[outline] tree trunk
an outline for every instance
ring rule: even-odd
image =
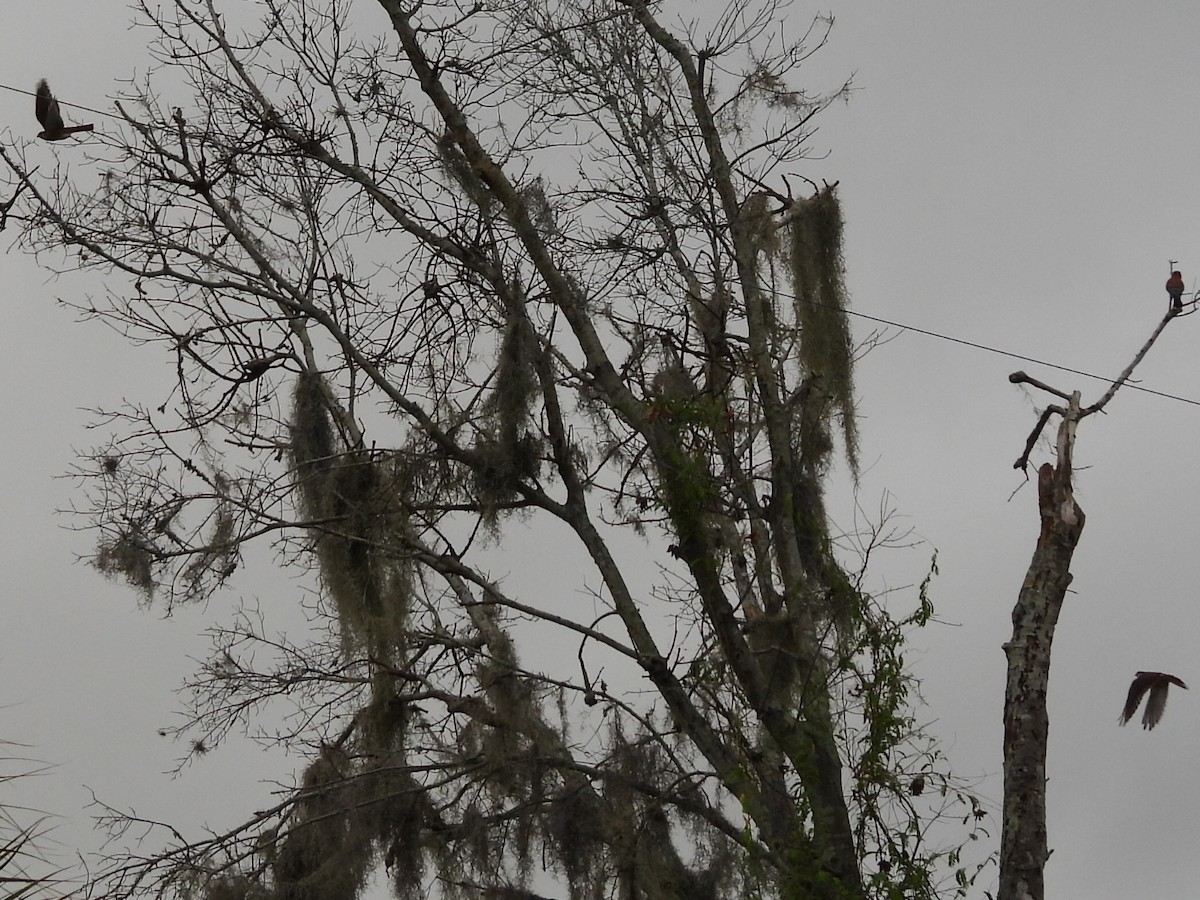
[[[1073,497],[1071,458],[1075,427],[1080,413],[1078,392],[1072,395],[1058,432],[1058,464],[1043,463],[1038,472],[1038,492],[1041,527],[1037,545],[1013,612],[1013,637],[1004,647],[1008,663],[1004,721],[1004,803],[998,900],[1041,900],[1044,896],[1044,866],[1048,856],[1045,792],[1048,731],[1047,695],[1052,643],[1059,612],[1072,578],[1069,567],[1086,518]]]

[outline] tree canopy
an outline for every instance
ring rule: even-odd
[[[36,145],[0,148],[25,219],[22,239],[50,265],[80,266],[104,286],[76,306],[174,361],[176,379],[167,396],[138,399],[110,414],[113,437],[81,460],[97,542],[93,563],[164,609],[238,590],[261,545],[318,585],[323,638],[294,645],[246,615],[225,624],[191,691],[186,731],[196,754],[281,707],[293,710],[276,740],[307,755],[296,785],[279,803],[212,837],[156,832],[104,871],[99,894],[314,900],[356,897],[381,865],[396,896],[531,898],[547,891],[571,898],[930,897],[963,891],[974,875],[960,851],[981,826],[979,802],[958,788],[913,714],[903,635],[932,614],[924,586],[895,609],[865,589],[865,561],[894,535],[888,524],[848,536],[830,523],[822,488],[839,455],[853,478],[859,445],[838,190],[804,177],[813,119],[850,88],[809,92],[794,84],[833,23],[800,20],[784,3],[737,0],[714,14],[633,0],[477,4],[266,0],[220,10],[215,0],[140,5],[156,63],[84,141],[82,159],[45,174],[30,164]],[[566,560],[536,550],[537,537],[572,547]],[[933,829],[954,808],[963,830]]]

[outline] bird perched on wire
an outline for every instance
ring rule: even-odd
[[[1180,272],[1177,270],[1172,272],[1171,276],[1166,283],[1165,287],[1170,297],[1172,310],[1178,310],[1182,308],[1182,296],[1185,289],[1185,285]]]
[[[44,141],[58,141],[78,132],[88,132],[93,130],[94,124],[89,124],[67,127],[64,123],[58,102],[51,92],[46,79],[38,81],[35,98],[35,114],[44,130],[36,136]]]
[[[1187,685],[1178,677],[1164,673],[1138,671],[1130,687],[1124,708],[1119,721],[1123,727],[1135,714],[1144,696],[1149,693],[1142,719],[1143,729],[1153,729],[1161,719],[1165,708],[1169,688],[1172,684],[1187,690]]]

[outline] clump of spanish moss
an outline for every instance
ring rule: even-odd
[[[373,856],[373,836],[367,818],[357,812],[356,807],[360,798],[349,786],[353,784],[351,765],[344,755],[333,750],[327,750],[305,770],[302,787],[302,799],[298,802],[294,820],[280,841],[272,865],[277,897],[281,900],[346,900],[357,896],[365,884]]]
[[[186,597],[190,600],[200,600],[210,592],[212,585],[220,585],[235,571],[239,562],[238,544],[235,538],[235,521],[232,504],[223,498],[212,514],[204,547],[196,553],[183,572],[183,581],[186,587]],[[227,487],[227,481],[222,477],[213,480],[219,488]]]
[[[515,796],[526,800],[541,788],[534,783],[541,779],[541,768],[535,762],[528,734],[541,728],[540,704],[530,684],[518,674],[510,660],[504,658],[505,647],[499,645],[498,659],[478,664],[476,675],[484,697],[495,718],[495,723],[472,723],[463,729],[459,748],[466,758],[478,758],[478,765],[487,771],[487,790],[497,799]]]
[[[706,801],[686,780],[665,780],[664,748],[646,729],[627,736],[615,721],[609,732],[612,776],[604,782],[604,800],[615,820],[621,824],[618,832],[609,836],[619,895],[642,897],[686,897],[704,900],[717,897],[718,890],[730,877],[730,856],[717,852],[705,852],[711,866],[700,869],[684,860],[677,850],[676,828],[686,825],[684,819],[653,795],[684,795],[699,806]],[[699,851],[712,851],[697,841]],[[652,786],[652,790],[634,786]]]
[[[666,335],[660,336],[662,363],[659,369],[655,374],[651,384],[652,393],[658,399],[670,405],[682,405],[699,397],[700,391],[692,375],[684,364],[678,350]]]
[[[116,536],[101,541],[92,560],[92,565],[103,574],[111,578],[123,577],[127,583],[136,588],[147,601],[151,599],[158,585],[154,575],[155,554],[146,540],[129,531],[124,531]]]
[[[270,900],[271,894],[262,885],[247,876],[239,874],[220,875],[210,880],[205,887],[203,894],[204,900]]]
[[[402,642],[411,595],[408,565],[401,549],[407,525],[391,460],[387,455],[347,447],[335,431],[325,400],[325,382],[315,373],[301,373],[295,388],[290,426],[292,455],[303,511],[312,523],[322,579],[334,602],[348,646],[365,646],[375,655],[386,660]]]
[[[498,431],[503,439],[510,443],[515,442],[518,432],[525,423],[537,388],[536,366],[539,349],[537,338],[525,314],[518,312],[509,316],[499,348],[494,386],[488,402],[488,410],[496,419]]]
[[[316,487],[310,484],[309,479],[329,469],[337,452],[334,430],[328,413],[324,381],[318,373],[303,370],[298,377],[293,393],[293,408],[289,431],[291,452],[300,480],[300,487],[307,501],[315,499],[310,493]]]
[[[409,775],[394,774],[396,767],[392,767],[392,775],[378,795],[383,799],[372,808],[379,824],[381,852],[398,900],[427,896],[423,884],[426,870],[425,845],[430,839],[421,835],[427,827],[437,824],[436,813],[431,807],[429,797],[424,788]]]
[[[486,518],[494,522],[500,508],[517,497],[517,486],[523,481],[537,477],[541,463],[541,444],[532,434],[524,434],[511,443],[486,435],[479,436],[474,446],[477,461],[471,473],[475,499]]]
[[[358,713],[358,726],[359,740],[364,752],[377,755],[403,749],[405,737],[410,723],[411,711],[408,704],[396,693],[396,676],[385,670],[373,666],[369,703]]]
[[[822,572],[826,566],[825,549],[828,543],[827,519],[822,486],[822,477],[833,447],[829,424],[829,409],[831,401],[822,376],[813,374],[803,382],[794,399],[795,415],[794,427],[796,470],[793,475],[795,526],[802,560],[810,572]]]
[[[531,325],[522,311],[510,314],[501,339],[492,390],[484,406],[486,431],[477,438],[474,449],[478,460],[471,474],[477,498],[486,513],[494,517],[499,506],[515,498],[518,483],[536,477],[541,465],[541,444],[527,427],[533,402],[538,388],[537,368],[540,349]]]
[[[478,207],[484,214],[492,214],[496,209],[498,204],[450,134],[441,135],[437,143],[438,154],[443,170]]]
[[[810,198],[794,202],[785,213],[789,235],[788,264],[794,291],[796,320],[800,330],[800,361],[806,375],[820,377],[841,422],[847,460],[856,478],[858,470],[858,443],[853,384],[853,345],[847,312],[848,298],[844,280],[843,239],[843,219],[834,186],[826,186]]]
[[[370,701],[357,715],[357,732],[352,741],[356,763],[356,775],[345,787],[348,804],[361,821],[358,826],[371,836],[376,848],[376,859],[381,858],[390,874],[397,900],[424,897],[425,856],[431,844],[420,836],[427,828],[438,834],[444,833],[426,788],[415,780],[408,767],[407,738],[410,726],[422,712],[404,699],[401,689],[404,682],[391,670],[373,666]]]
[[[793,89],[776,67],[765,62],[755,61],[741,76],[733,90],[730,101],[721,104],[717,112],[717,120],[722,132],[730,134],[735,142],[744,134],[758,133],[751,125],[755,111],[763,108],[784,113],[792,123],[802,123],[817,107],[827,103],[835,97],[843,95],[847,88],[830,95],[811,95],[801,90]]]
[[[544,177],[538,176],[519,188],[519,194],[534,225],[544,237],[549,237],[557,234],[559,230],[554,211],[546,194]]]
[[[756,250],[768,259],[778,256],[781,250],[779,227],[770,207],[771,196],[762,190],[749,195],[742,204],[740,211],[740,218]]]
[[[546,816],[547,837],[555,849],[557,858],[570,885],[575,886],[593,882],[601,873],[602,850],[605,838],[599,801],[591,791],[574,786],[551,798]]]
[[[833,449],[829,426],[829,407],[832,402],[822,377],[812,376],[803,383],[795,398],[797,417],[795,428],[795,467],[790,480],[793,494],[792,517],[801,562],[812,577],[810,605],[823,622],[831,625],[843,648],[857,637],[861,623],[861,595],[851,584],[835,557],[829,530],[822,484],[825,465]]]

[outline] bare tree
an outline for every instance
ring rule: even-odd
[[[219,13],[214,0],[142,5],[160,65],[89,140],[91,162],[40,177],[21,146],[1,150],[28,219],[23,238],[46,259],[56,250],[107,277],[107,293],[80,308],[172,356],[178,376],[170,397],[113,413],[115,438],[82,463],[99,540],[94,564],[163,606],[203,600],[233,581],[259,540],[319,577],[329,640],[288,644],[249,612],[217,632],[213,658],[190,687],[193,753],[258,720],[269,701],[292,704],[274,738],[311,752],[296,790],[238,827],[197,842],[163,826],[163,850],[114,860],[101,892],[116,896],[172,892],[211,899],[355,897],[375,865],[386,866],[397,896],[534,897],[540,870],[570,898],[923,897],[964,890],[973,875],[959,852],[984,815],[976,799],[958,790],[912,715],[902,640],[931,614],[923,587],[901,613],[864,591],[861,563],[897,536],[887,524],[849,537],[830,527],[821,490],[838,444],[855,473],[857,437],[837,191],[799,177],[813,118],[849,88],[809,94],[790,84],[832,24],[821,18],[797,35],[785,5],[736,0],[712,19],[667,26],[668,11],[642,2],[428,4],[260,1],[258,24],[234,26],[249,4]],[[520,594],[490,571],[515,534],[531,531],[575,542],[572,560],[506,558],[505,568],[537,573],[538,587]],[[929,831],[954,806],[967,834]]]

